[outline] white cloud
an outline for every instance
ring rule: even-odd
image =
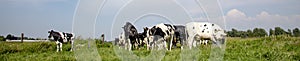
[[[233,9],[229,11],[228,11],[226,15],[226,17],[225,15],[227,22],[226,20],[228,27],[226,28],[238,28],[246,30],[244,29],[246,29],[259,27],[267,29],[277,27],[277,26],[282,27],[286,29],[291,29],[297,27],[299,27],[299,23],[297,23],[300,19],[300,15],[296,15],[284,16],[277,14],[271,14],[265,11],[263,11],[259,14],[255,15],[257,16],[252,17],[248,16],[243,12],[237,9]]]
[[[245,13],[240,11],[236,9],[233,9],[231,10],[227,13],[225,17],[228,19],[233,20],[247,20],[248,19]]]
[[[242,16],[246,16],[245,13],[242,12],[236,9],[234,9],[230,10],[227,14],[227,16],[231,16],[235,17]]]

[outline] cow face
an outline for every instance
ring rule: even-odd
[[[221,39],[225,38],[227,34],[222,30],[218,29],[215,29],[214,37],[216,37],[216,39]]]
[[[48,31],[49,35],[48,34],[48,38],[51,38],[54,31],[52,30]]]
[[[124,34],[127,36],[134,36],[138,34],[137,29],[129,22],[125,22],[127,23],[123,26],[125,27],[122,27],[124,31]]]

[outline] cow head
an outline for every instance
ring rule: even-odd
[[[48,38],[51,38],[53,36],[53,32],[55,31],[51,30],[47,32],[49,33]]]
[[[123,26],[125,27],[122,27],[124,31],[124,34],[127,36],[133,36],[138,34],[137,29],[129,22],[125,22],[127,23]]]

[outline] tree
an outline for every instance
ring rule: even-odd
[[[234,37],[238,37],[239,35],[238,31],[236,29],[232,28],[232,36]]]
[[[275,34],[275,31],[271,29],[269,31],[269,36],[271,36]]]
[[[298,37],[300,36],[300,32],[298,28],[294,28],[296,29],[293,29],[293,36]]]
[[[253,37],[253,36],[252,32],[253,34],[252,30],[248,29],[247,32],[247,36],[249,37]]]
[[[6,37],[6,39],[10,39],[9,40],[13,39],[14,36],[10,34],[9,33]]]
[[[0,36],[0,41],[5,41],[5,37],[4,36]]]
[[[264,31],[266,30],[261,28],[260,31],[260,36],[262,37],[263,36],[267,36],[268,35],[266,31]]]
[[[287,32],[283,30],[283,29],[279,27],[275,27],[275,35],[282,35],[287,33]]]
[[[246,31],[239,31],[240,35],[239,37],[244,38],[248,37],[247,33],[248,34]]]
[[[253,30],[253,36],[258,37],[262,37],[267,35],[267,33],[264,29],[260,28],[256,28],[254,29]]]
[[[236,29],[232,28],[231,31],[227,31],[227,35],[231,37],[237,37],[237,35],[238,31]]]

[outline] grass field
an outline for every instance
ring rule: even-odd
[[[296,37],[274,36],[274,37],[252,38],[227,38],[226,47],[226,51],[224,55],[224,60],[233,61],[231,60],[248,61],[270,61],[268,60],[275,61],[299,61],[300,59],[300,38]],[[54,61],[62,61],[69,60],[73,61],[77,59],[74,56],[74,52],[70,52],[68,51],[70,47],[69,45],[64,45],[63,48],[64,52],[56,52],[56,46],[54,42],[35,42],[31,43],[27,42],[22,43],[14,42],[0,42],[0,61]],[[100,58],[104,61],[120,61],[119,57],[114,53],[113,47],[111,43],[106,43],[104,44],[97,44],[96,43],[98,52],[101,57]],[[171,50],[173,51],[168,51],[166,52],[164,57],[163,57],[162,61],[176,61],[180,60],[181,56],[180,58],[181,49],[179,48],[175,49]],[[201,46],[201,54],[198,54],[198,57],[199,61],[207,60],[209,58],[210,54],[210,45],[205,45],[207,46]],[[151,52],[144,49],[140,50],[133,50],[133,53],[141,57],[146,57]],[[155,59],[157,58],[152,58]]]

